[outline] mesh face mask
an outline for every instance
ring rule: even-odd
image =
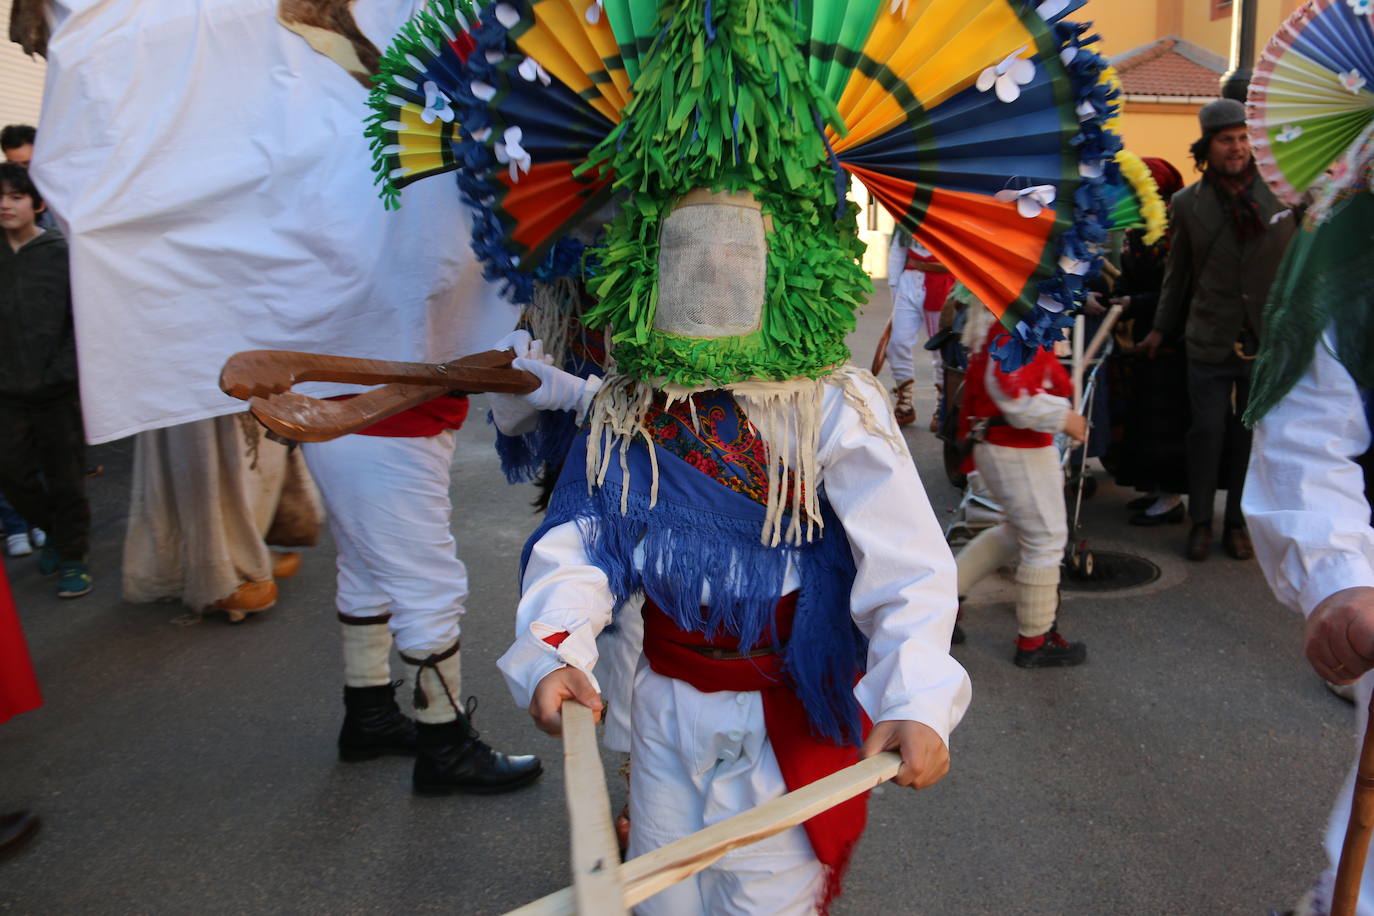
[[[720,338],[751,334],[761,327],[767,272],[767,219],[750,193],[713,193],[697,190],[686,195],[664,221],[660,233],[658,263],[658,300],[653,326],[656,331],[693,338]]]

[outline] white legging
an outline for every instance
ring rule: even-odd
[[[926,299],[925,276],[920,270],[906,270],[901,274],[893,291],[892,331],[887,348],[887,359],[895,385],[914,379],[915,369],[914,351],[923,331],[927,340],[939,331],[940,312],[926,312],[923,307]],[[934,383],[940,383],[941,360],[938,351],[931,351]]]
[[[347,617],[372,617],[388,613],[397,648],[402,652],[431,651],[451,645],[458,636],[468,590],[466,567],[458,558],[451,528],[450,470],[456,434],[444,431],[436,436],[408,438],[349,435],[331,441],[302,445],[307,463],[328,508],[330,528],[337,547],[337,609]]]
[[[1015,537],[1021,566],[1033,568],[1058,567],[1062,561],[1068,535],[1067,516],[1063,491],[1063,476],[1057,450],[1052,446],[1037,448],[1019,448],[996,445],[984,442],[975,446],[974,457],[976,466],[994,497],[1003,507],[1006,521]]]

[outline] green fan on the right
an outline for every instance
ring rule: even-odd
[[[1266,46],[1249,88],[1249,124],[1254,152],[1261,174],[1280,198],[1295,203],[1338,158],[1370,135],[1374,117],[1374,27],[1371,16],[1366,0],[1311,0],[1291,15]]]

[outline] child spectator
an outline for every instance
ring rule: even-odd
[[[90,514],[85,492],[84,435],[80,408],[66,241],[58,229],[41,229],[36,222],[46,205],[24,166],[11,162],[0,164],[0,223],[6,242],[0,245],[0,336],[7,348],[0,361],[0,490],[22,516],[48,533],[48,541],[39,558],[39,570],[46,575],[59,574],[58,597],[78,597],[91,591],[92,581],[86,565]]]

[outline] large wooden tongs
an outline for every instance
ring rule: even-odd
[[[249,402],[251,412],[264,426],[281,437],[295,441],[320,442],[341,436],[447,393],[498,392],[516,394],[528,393],[539,387],[539,380],[527,371],[509,368],[514,355],[512,350],[485,351],[437,364],[399,362],[274,350],[255,350],[238,352],[227,360],[220,374],[220,388],[227,394]],[[347,400],[321,400],[290,391],[295,384],[308,381],[349,383],[380,386]]]

